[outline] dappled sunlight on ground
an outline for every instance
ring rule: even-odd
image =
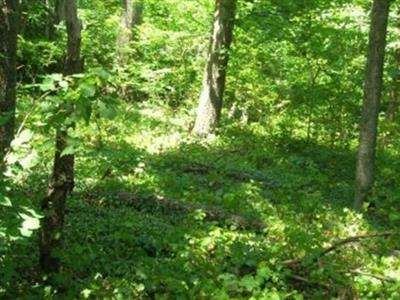
[[[391,249],[399,249],[398,239],[385,237],[368,239],[344,245],[326,255],[321,253],[340,240],[381,230],[375,215],[365,218],[348,208],[351,197],[353,152],[335,151],[321,145],[307,144],[301,141],[282,141],[248,128],[229,126],[227,130],[205,142],[189,136],[185,125],[171,124],[160,111],[155,114],[130,108],[121,123],[103,123],[103,132],[111,131],[112,135],[104,134],[101,143],[93,143],[77,161],[77,185],[75,195],[68,203],[65,230],[65,249],[62,254],[64,268],[61,282],[70,286],[70,294],[82,293],[90,295],[167,299],[224,299],[254,295],[268,299],[274,295],[317,298],[337,295],[341,293],[361,294],[372,283],[380,294],[395,292],[398,283],[386,282],[399,274],[400,262]],[[36,265],[33,261],[27,264],[27,271]],[[93,135],[89,127],[87,135]]]

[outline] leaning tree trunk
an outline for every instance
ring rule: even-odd
[[[374,170],[376,150],[377,132],[378,118],[383,79],[384,58],[386,41],[390,0],[374,0],[372,12],[372,18],[369,39],[369,44],[364,91],[363,109],[360,130],[360,141],[357,161],[355,189],[354,208],[358,210],[361,209],[363,203],[368,197],[372,188],[374,179]]]
[[[14,136],[16,99],[16,61],[18,14],[18,0],[0,0],[0,160],[1,160],[0,164],[3,164],[4,156]]]
[[[223,96],[225,87],[226,71],[228,65],[229,55],[229,50],[232,42],[236,5],[236,0],[216,0],[216,13],[215,11],[212,33],[210,40],[207,63],[204,74],[203,83],[195,125],[193,129],[193,133],[199,135],[206,135],[210,133],[215,129],[220,118],[223,100]]]
[[[126,62],[127,58],[127,52],[129,52],[129,47],[131,42],[135,40],[137,36],[135,31],[136,27],[142,23],[143,17],[143,0],[122,0],[122,4],[123,10],[121,18],[120,29],[117,40],[117,55],[118,63],[122,64]]]
[[[74,155],[61,155],[67,146],[68,132],[68,126],[57,130],[56,137],[56,149],[54,161],[53,172],[49,185],[48,196],[42,201],[42,207],[46,216],[42,220],[42,227],[40,241],[40,264],[43,271],[47,273],[51,273],[58,272],[60,266],[59,259],[54,252],[56,248],[60,247],[61,241],[60,236],[63,228],[65,207],[65,203],[68,196],[72,191],[74,186]],[[64,69],[64,74],[69,75],[82,72],[83,68],[82,61],[80,56],[81,34],[81,22],[78,17],[77,12],[76,0],[66,0],[65,5],[65,19],[68,37],[67,46],[67,54]],[[66,118],[74,108],[67,104],[64,108],[67,113]],[[69,126],[74,128],[74,124]]]

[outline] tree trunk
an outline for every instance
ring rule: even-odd
[[[0,153],[1,165],[3,162],[4,156],[14,136],[16,99],[16,57],[18,25],[19,14],[18,13],[18,0],[0,0]]]
[[[122,63],[122,64],[126,62],[127,54],[129,50],[130,43],[136,39],[135,28],[142,23],[143,15],[143,4],[142,0],[122,0],[123,12],[121,18],[120,30],[117,41],[117,55],[118,63]]]
[[[202,90],[199,101],[196,121],[193,129],[193,133],[199,135],[206,135],[214,131],[220,118],[223,100],[223,96],[225,87],[226,71],[228,65],[229,55],[229,50],[232,42],[236,5],[236,0],[216,0],[216,11],[214,16],[214,20],[208,55],[207,63],[204,74]]]
[[[64,21],[66,17],[66,8],[65,10],[66,1],[64,0],[55,0],[54,5],[54,24],[57,25]]]
[[[59,259],[53,251],[61,246],[61,241],[60,236],[63,228],[65,207],[66,200],[72,191],[74,186],[74,155],[61,155],[67,146],[68,132],[68,128],[58,129],[56,135],[56,149],[52,176],[50,180],[47,198],[42,200],[42,208],[46,216],[42,220],[42,227],[40,241],[40,265],[43,271],[47,273],[53,273],[58,272],[60,266]],[[69,75],[82,72],[83,67],[80,55],[81,35],[81,22],[78,17],[76,4],[76,0],[66,0],[65,7],[65,17],[68,37],[67,46],[67,54],[64,69],[64,74]],[[65,108],[67,112],[72,112],[73,107],[67,105]],[[70,128],[75,126],[73,123]]]
[[[65,20],[65,0],[57,0],[49,1],[51,0],[46,0],[46,6],[48,10],[49,14],[48,20],[49,19],[47,31],[47,34],[50,41],[55,40],[57,32],[56,26],[60,24],[61,22]]]
[[[354,208],[357,210],[361,209],[363,203],[368,197],[372,188],[374,179],[374,170],[376,150],[377,130],[380,101],[382,91],[383,75],[384,59],[386,40],[390,0],[374,0],[372,12],[372,17],[369,39],[369,44],[364,91],[363,109],[360,128],[360,142],[357,160],[355,189]]]
[[[393,89],[390,94],[390,98],[387,109],[386,115],[389,122],[394,122],[396,118],[398,112],[399,104],[399,89],[398,87],[399,83],[399,79],[396,79],[396,82],[394,82],[395,87],[394,85]]]
[[[400,49],[396,49],[394,55],[394,61],[396,66],[397,72],[393,80],[392,88],[390,93],[388,105],[386,113],[387,119],[390,122],[394,122],[396,118],[398,111],[399,107],[400,77]]]

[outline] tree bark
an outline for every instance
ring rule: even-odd
[[[136,27],[142,23],[143,17],[143,4],[142,0],[122,0],[123,13],[122,13],[120,25],[120,31],[117,40],[117,55],[118,63],[126,63],[127,51],[129,46],[131,42],[135,40],[137,36],[135,32]]]
[[[16,101],[16,62],[17,40],[19,14],[18,10],[19,4],[19,0],[0,0],[0,154],[1,164],[3,164],[4,155],[9,147],[11,142],[14,137]]]
[[[68,129],[76,125],[73,124],[57,130],[56,135],[55,156],[52,176],[49,184],[48,195],[42,200],[42,208],[46,216],[42,220],[42,227],[40,241],[40,266],[45,273],[54,273],[59,271],[60,265],[59,259],[53,251],[61,246],[61,234],[64,222],[65,204],[67,198],[72,192],[74,185],[74,155],[61,155],[67,146],[68,134]],[[77,12],[76,0],[66,0],[65,5],[65,18],[68,36],[67,45],[67,54],[64,67],[64,74],[69,75],[82,72],[83,66],[80,55],[81,41],[81,22],[78,17]],[[73,107],[67,104],[64,108],[67,112],[67,116],[72,112]]]
[[[203,136],[213,132],[217,125],[221,114],[226,77],[226,71],[229,59],[229,50],[232,42],[234,23],[236,8],[236,0],[216,0],[216,8],[209,48],[206,68],[204,73],[203,84],[199,102],[196,121],[192,133]]]
[[[374,174],[376,150],[377,130],[380,101],[382,91],[384,59],[389,11],[390,0],[374,0],[372,11],[370,32],[369,37],[369,43],[364,91],[363,109],[362,113],[360,129],[360,140],[357,160],[354,207],[357,210],[361,209],[363,202],[367,200],[372,188],[374,180]]]
[[[390,96],[386,113],[387,119],[390,122],[394,122],[398,113],[399,106],[400,80],[400,49],[396,49],[394,54],[394,61],[396,66],[397,72],[397,73],[393,79],[393,82],[392,87],[390,92]]]
[[[49,15],[48,20],[49,18],[47,33],[49,40],[55,40],[57,32],[56,26],[60,24],[61,22],[65,20],[65,4],[66,4],[65,0],[54,0],[52,1],[46,0],[46,6],[48,10]]]
[[[64,21],[66,17],[66,8],[65,10],[66,1],[64,0],[55,0],[54,3],[54,24],[57,25]]]

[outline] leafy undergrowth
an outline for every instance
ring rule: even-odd
[[[188,134],[189,124],[170,113],[150,107],[124,107],[124,115],[117,121],[102,121],[99,128],[83,128],[81,134],[87,143],[78,151],[76,191],[67,208],[64,248],[60,253],[63,263],[62,273],[44,282],[37,272],[36,236],[11,243],[10,248],[4,247],[2,264],[8,266],[2,274],[0,295],[8,299],[75,299],[79,298],[102,299],[400,299],[400,238],[393,235],[366,237],[338,244],[345,238],[395,230],[400,226],[398,179],[395,175],[400,163],[387,153],[381,154],[380,169],[374,205],[366,215],[355,214],[350,208],[355,153],[322,145],[270,136],[257,123],[242,127],[226,123],[224,131],[206,141],[197,140]],[[45,170],[33,180],[42,193],[32,192],[38,202],[45,189]],[[263,226],[245,226],[249,221]],[[332,251],[323,252],[333,245]]]

